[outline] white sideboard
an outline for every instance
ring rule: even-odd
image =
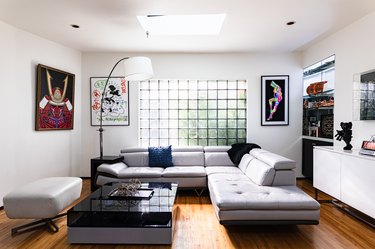
[[[358,154],[359,150],[345,151],[341,147],[321,146],[315,146],[314,151],[313,182],[313,186],[317,189],[326,193],[340,201],[374,218],[375,218],[375,157]]]

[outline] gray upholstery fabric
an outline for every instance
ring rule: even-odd
[[[172,146],[172,152],[202,152],[204,151],[203,146]]]
[[[216,174],[212,174],[208,175],[208,182],[223,182],[223,183],[235,186],[237,186],[239,182],[251,182],[249,178],[244,174],[230,174],[222,173],[218,173]]]
[[[139,179],[143,182],[173,182],[178,184],[178,188],[207,188],[207,181],[206,176],[202,177],[171,177],[165,178],[167,177],[153,178],[141,178]],[[97,184],[99,185],[103,185],[107,183],[114,182],[128,182],[128,181],[133,178],[116,178],[105,176],[99,175],[97,179]]]
[[[245,154],[242,158],[238,166],[239,169],[244,173],[245,173],[248,166],[250,162],[250,161],[254,159],[254,157],[249,154]]]
[[[206,174],[208,175],[218,173],[238,174],[243,174],[243,173],[238,167],[228,166],[210,166],[205,168],[206,170]]]
[[[320,209],[312,210],[260,210],[262,209],[256,210],[221,210],[213,204],[215,212],[217,218],[221,221],[274,221],[278,222],[283,221],[319,221],[320,215]]]
[[[139,149],[142,151],[138,152],[122,153],[120,155],[124,156],[124,163],[130,167],[148,167],[148,151],[146,152],[144,152],[142,148]],[[135,150],[135,148],[132,149]]]
[[[7,217],[14,219],[41,219],[54,217],[80,197],[82,186],[82,179],[77,177],[51,177],[49,178],[43,178],[18,188],[4,196],[3,200],[4,202],[4,207]]]
[[[212,202],[221,210],[316,210],[320,208],[319,203],[295,186],[259,186],[249,181],[242,181],[234,182],[230,180],[224,180],[216,174],[209,176],[208,185]]]
[[[230,146],[205,146],[204,148],[204,152],[226,152],[232,147]]]
[[[105,164],[107,163],[101,164],[98,168],[97,166],[97,171],[100,172],[106,173],[115,176],[119,177],[119,174],[120,172],[128,167],[125,163],[121,162],[117,163],[111,164]]]
[[[254,182],[259,185],[268,186],[272,185],[274,179],[275,173],[275,169],[267,164],[259,160],[251,160],[245,172],[246,175]]]
[[[174,166],[204,166],[204,155],[203,151],[199,152],[190,152],[192,151],[186,152],[182,152],[178,151],[180,152],[172,152],[172,158]]]
[[[146,152],[148,153],[148,147],[127,147],[129,148],[122,149],[121,148],[120,153],[125,153]]]
[[[215,166],[236,166],[230,159],[227,153],[228,152],[206,152],[204,153],[205,159],[205,165],[206,167]]]
[[[165,168],[163,172],[162,171],[162,176],[165,177],[171,178],[172,177],[206,177],[206,172],[204,167],[202,166],[191,166],[187,167],[181,166],[173,166],[175,167],[171,167]]]
[[[206,167],[215,166],[235,166],[228,156],[227,151],[232,147],[228,146],[205,146],[204,149],[205,162],[204,162]]]
[[[275,172],[275,176],[272,185],[275,186],[292,185],[296,185],[296,179],[295,172],[292,170],[276,170]]]
[[[151,178],[156,178],[161,177],[162,174],[164,170],[164,168],[156,167],[128,167],[119,172],[118,177],[121,178],[146,178],[144,177]]]
[[[269,151],[262,149],[257,148],[253,149],[248,153],[257,158],[259,156],[264,153],[270,153]]]
[[[293,169],[297,166],[296,165],[295,161],[291,160],[280,155],[276,154],[260,149],[254,149],[249,152],[250,154],[251,155],[264,162],[275,169],[276,170],[280,170]]]

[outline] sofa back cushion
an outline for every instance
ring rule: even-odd
[[[277,154],[261,149],[252,149],[249,153],[249,154],[262,161],[274,168],[276,170],[287,170],[294,169],[296,166],[296,162],[292,160]]]
[[[148,155],[148,148],[146,147],[132,147],[130,148],[122,149],[120,155],[124,156],[124,160],[123,160],[126,165],[132,167],[148,167],[149,160]]]
[[[275,175],[275,168],[271,167],[265,163],[257,159],[252,159],[249,163],[246,169],[245,173],[252,181],[258,185],[265,186],[271,186],[273,182]]]
[[[206,167],[215,166],[236,166],[230,159],[227,152],[231,147],[229,146],[208,146],[204,147],[204,162]]]
[[[204,156],[203,147],[201,146],[176,147],[172,146],[172,161],[174,166],[204,166]],[[132,148],[121,149],[121,155],[124,156],[124,160],[125,164],[131,167],[148,167],[149,163],[148,148],[146,147],[130,147]]]
[[[201,146],[190,146],[182,147],[184,146],[178,147],[173,147],[172,145],[172,154],[173,162],[174,166],[204,166],[204,156],[203,147]]]
[[[246,173],[246,170],[250,162],[250,161],[254,159],[254,157],[249,154],[244,154],[238,166],[240,170],[244,173]]]

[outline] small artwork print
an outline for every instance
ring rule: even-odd
[[[102,126],[125,126],[129,125],[129,91],[128,82],[122,77],[111,77],[108,82],[103,98],[103,105],[101,106],[102,95],[107,78],[103,77],[91,77],[91,126],[100,126],[100,111],[102,111]]]
[[[325,138],[331,138],[332,140],[333,136],[334,130],[333,131],[334,123],[333,114],[328,114],[330,115],[321,115],[321,136]]]
[[[74,85],[75,75],[70,73],[39,64],[37,68],[37,86],[36,109],[36,130],[40,131],[45,130],[64,130],[73,129],[74,119]]]
[[[261,120],[261,125],[266,126],[285,125],[289,125],[289,111],[288,107],[289,85],[289,75],[283,75],[279,76],[261,76],[262,101]]]

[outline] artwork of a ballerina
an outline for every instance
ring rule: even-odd
[[[264,126],[287,125],[289,124],[289,75],[272,75],[268,76],[261,76],[261,93],[262,98],[261,107],[261,125]]]

